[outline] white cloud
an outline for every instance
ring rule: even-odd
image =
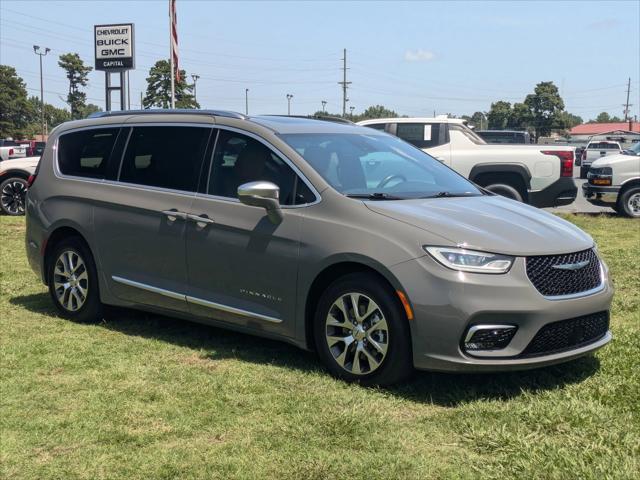
[[[411,62],[426,61],[430,61],[435,59],[435,54],[431,51],[420,49],[415,50],[407,50],[404,56],[405,60]]]

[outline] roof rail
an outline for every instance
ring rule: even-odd
[[[267,117],[270,116],[287,117],[304,119],[319,120],[340,123],[352,124],[355,123],[350,120],[340,117],[331,116],[313,115],[288,115],[270,114],[262,115]]]
[[[115,116],[132,115],[166,114],[186,114],[195,115],[216,116],[240,119],[246,119],[248,117],[240,113],[223,110],[210,110],[188,109],[144,109],[142,110],[134,110],[104,111],[92,113],[86,118],[98,118]]]

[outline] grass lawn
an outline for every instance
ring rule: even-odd
[[[57,317],[43,285],[29,269],[24,252],[24,218],[0,217],[0,479],[239,478],[307,479],[476,478],[640,478],[640,221],[608,217],[568,216],[570,220],[593,235],[613,275],[617,289],[612,312],[613,342],[595,355],[560,366],[519,373],[480,375],[417,374],[410,383],[391,389],[369,389],[338,382],[325,373],[314,356],[284,344],[163,317],[121,310],[98,325],[81,325]]]

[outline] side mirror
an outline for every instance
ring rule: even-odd
[[[282,214],[279,202],[279,187],[271,182],[263,181],[256,181],[239,185],[237,192],[239,201],[246,205],[264,208],[270,221],[274,224],[279,224],[282,220]]]

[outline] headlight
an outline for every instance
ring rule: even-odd
[[[446,267],[455,270],[468,272],[494,274],[502,274],[508,272],[513,263],[514,257],[490,253],[459,248],[424,246],[423,248],[437,261]]]

